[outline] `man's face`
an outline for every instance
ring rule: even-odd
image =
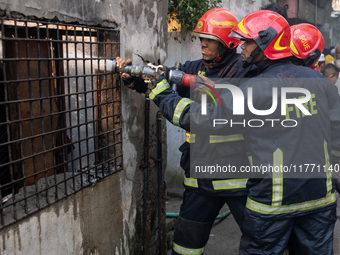
[[[335,50],[335,59],[340,59],[340,46],[337,46]]]
[[[206,38],[201,38],[201,47],[202,57],[204,60],[211,61],[217,58],[219,54],[219,42],[215,40]]]
[[[257,47],[257,45],[255,41],[250,39],[246,39],[242,45],[241,46],[242,51],[241,52],[241,56],[243,61],[245,61]],[[252,63],[256,63],[264,59],[264,53],[261,51],[257,56],[255,59],[253,59]]]

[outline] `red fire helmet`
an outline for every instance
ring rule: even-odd
[[[215,8],[208,11],[199,19],[197,24],[194,30],[194,34],[202,38],[207,38],[217,40],[224,44],[227,48],[232,49],[236,48],[241,42],[241,40],[228,37],[232,28],[237,25],[238,22],[235,16],[229,10],[222,8]]]
[[[291,53],[297,58],[303,60],[305,66],[315,69],[318,67],[318,60],[322,53],[324,49],[324,39],[320,31],[314,26],[310,24],[305,23],[301,23],[291,27],[291,43],[290,41]]]
[[[291,56],[290,49],[290,40],[291,34],[289,25],[285,18],[279,14],[275,12],[267,10],[258,10],[260,11],[255,11],[247,15],[233,28],[231,32],[230,37],[241,39],[241,40],[250,39],[254,40],[263,52],[268,59],[274,60],[289,57]]]

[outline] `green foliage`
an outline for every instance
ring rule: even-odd
[[[168,13],[170,17],[170,20],[177,20],[178,23],[181,24],[181,28],[188,31],[192,31],[195,27],[198,20],[204,13],[213,8],[221,7],[221,0],[168,0]],[[177,29],[175,28],[171,31],[176,31]]]

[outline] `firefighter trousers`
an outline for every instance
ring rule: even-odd
[[[247,208],[245,211],[245,215],[243,223],[243,229],[244,231],[250,239],[246,245],[244,255],[250,254],[255,255],[283,255],[291,235],[293,238],[293,242],[290,241],[289,246],[290,253],[301,255],[333,255],[333,236],[336,219],[336,209],[334,206],[333,208],[301,216],[281,219],[264,219],[254,215]]]
[[[186,189],[183,195],[183,201],[180,209],[180,213],[175,228],[173,248],[172,254],[203,254],[205,245],[207,243],[212,226],[221,209],[226,202],[235,220],[240,227],[242,232],[242,224],[247,196],[206,196],[199,193],[194,189]],[[228,230],[226,230],[226,239],[228,234]]]

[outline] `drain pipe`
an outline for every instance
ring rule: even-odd
[[[163,185],[163,181],[162,162],[163,158],[162,157],[162,113],[159,111],[157,114],[157,131],[158,135],[157,148],[157,154],[158,174],[157,178],[158,184],[158,236],[160,248],[160,253],[158,254],[165,254],[166,247],[165,246],[166,242],[165,227],[166,220],[165,215],[165,191],[165,185]]]
[[[143,250],[143,254],[147,255],[150,254],[150,240],[151,236],[150,229],[150,219],[148,219],[149,213],[150,202],[148,206],[147,205],[148,190],[149,168],[149,126],[150,104],[150,100],[148,96],[145,96],[145,111],[144,115],[145,119],[144,136],[144,163],[143,168],[144,174],[143,197],[143,229],[144,237]]]

